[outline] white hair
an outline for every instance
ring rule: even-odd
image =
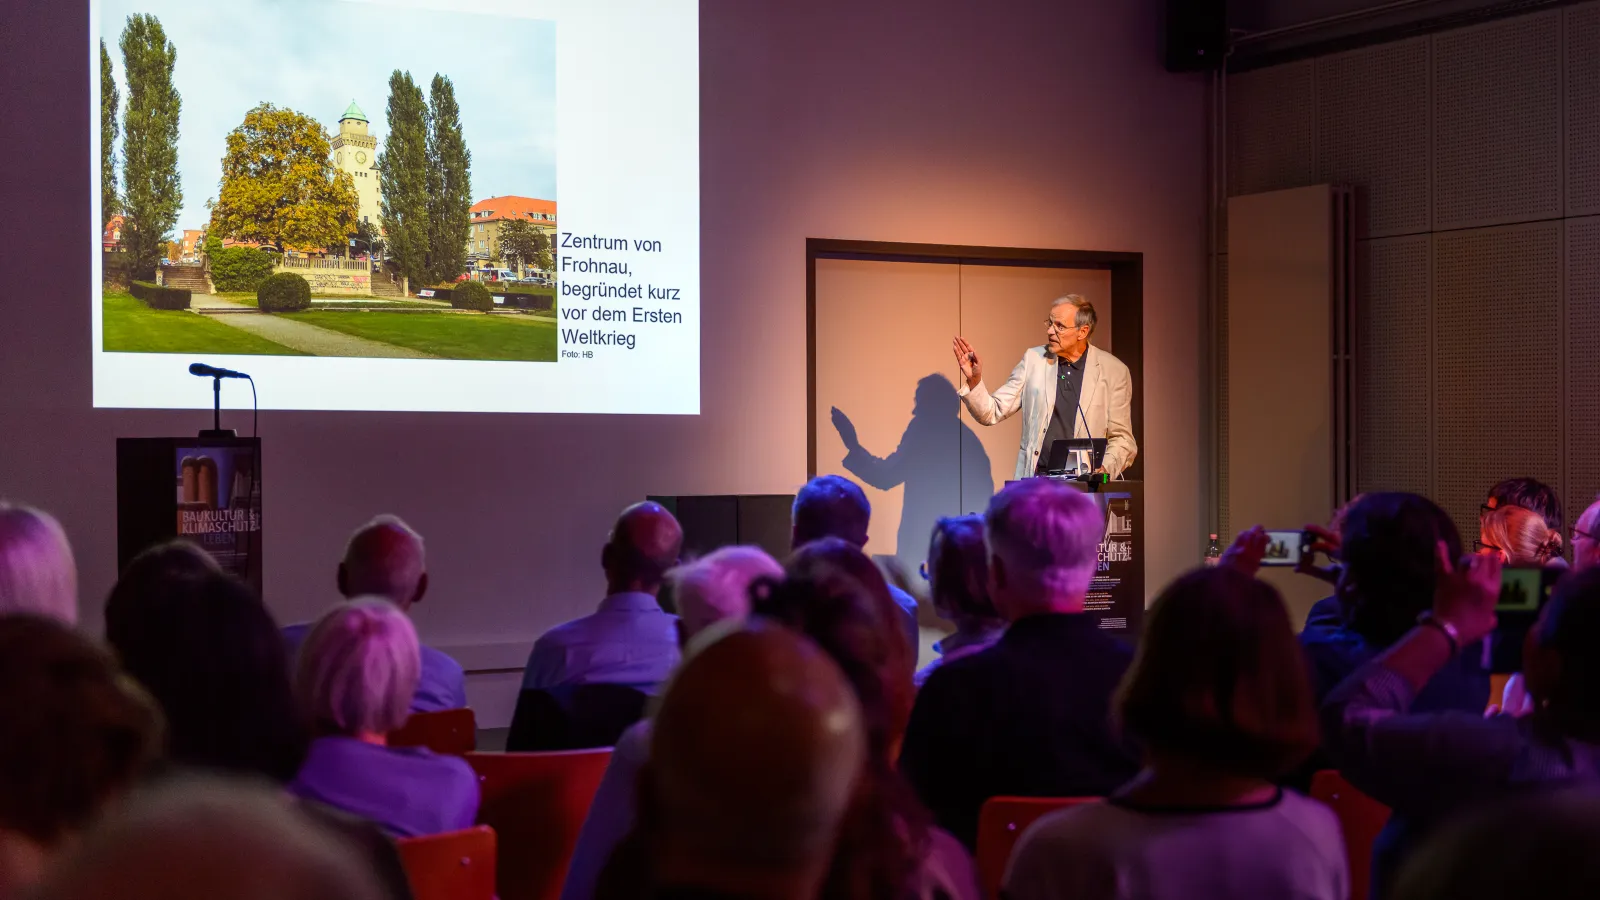
[[[348,542],[343,560],[347,596],[376,595],[385,597],[398,604],[408,604],[415,599],[417,588],[425,571],[425,551],[423,539],[400,518],[392,515],[379,515],[355,531]]]
[[[1097,325],[1097,313],[1092,303],[1081,295],[1073,293],[1061,296],[1053,300],[1051,304],[1051,310],[1060,305],[1069,304],[1076,308],[1074,324],[1079,327],[1089,325],[1091,335]]]
[[[384,598],[369,595],[334,607],[315,623],[300,649],[295,678],[295,693],[302,710],[316,725],[350,735],[361,733],[386,733],[404,725],[420,678],[420,647],[412,622],[396,605]]]
[[[27,613],[42,615],[71,625],[76,624],[78,616],[77,573],[73,552],[63,529],[53,517],[43,511],[0,501],[0,614]]]
[[[1064,596],[1082,597],[1087,591],[1098,564],[1105,523],[1100,509],[1087,494],[1043,478],[1016,481],[994,496],[985,515],[985,532],[991,553],[1003,562],[1009,577],[1020,580],[1039,601]]]
[[[782,566],[762,549],[752,546],[733,546],[719,549],[698,560],[679,567],[670,575],[685,639],[690,638],[717,622],[725,620],[742,620],[749,615],[751,604],[749,589],[752,583],[762,577],[782,578]]]

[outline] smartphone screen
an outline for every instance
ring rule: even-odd
[[[1268,544],[1262,563],[1263,566],[1291,567],[1297,564],[1301,552],[1302,534],[1301,530],[1267,530]]]
[[[1541,567],[1517,567],[1507,566],[1502,569],[1500,592],[1496,608],[1496,613],[1515,612],[1536,613],[1548,595],[1554,581],[1551,571]]]

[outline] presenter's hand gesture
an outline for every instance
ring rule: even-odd
[[[972,347],[965,339],[958,336],[953,339],[953,349],[962,375],[966,382],[968,389],[976,388],[982,381],[982,364]]]

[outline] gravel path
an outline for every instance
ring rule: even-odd
[[[199,312],[212,320],[256,335],[294,349],[317,356],[379,358],[439,358],[424,352],[358,337],[260,312],[254,308],[212,295],[195,293],[191,298],[191,310],[211,310],[211,313]]]

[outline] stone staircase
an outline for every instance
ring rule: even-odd
[[[210,287],[206,279],[203,266],[190,264],[162,267],[161,271],[163,283],[170,287],[187,289],[195,293],[210,293]]]
[[[394,280],[388,271],[382,268],[373,270],[371,278],[371,288],[374,296],[384,298],[404,299],[405,295],[398,282]]]

